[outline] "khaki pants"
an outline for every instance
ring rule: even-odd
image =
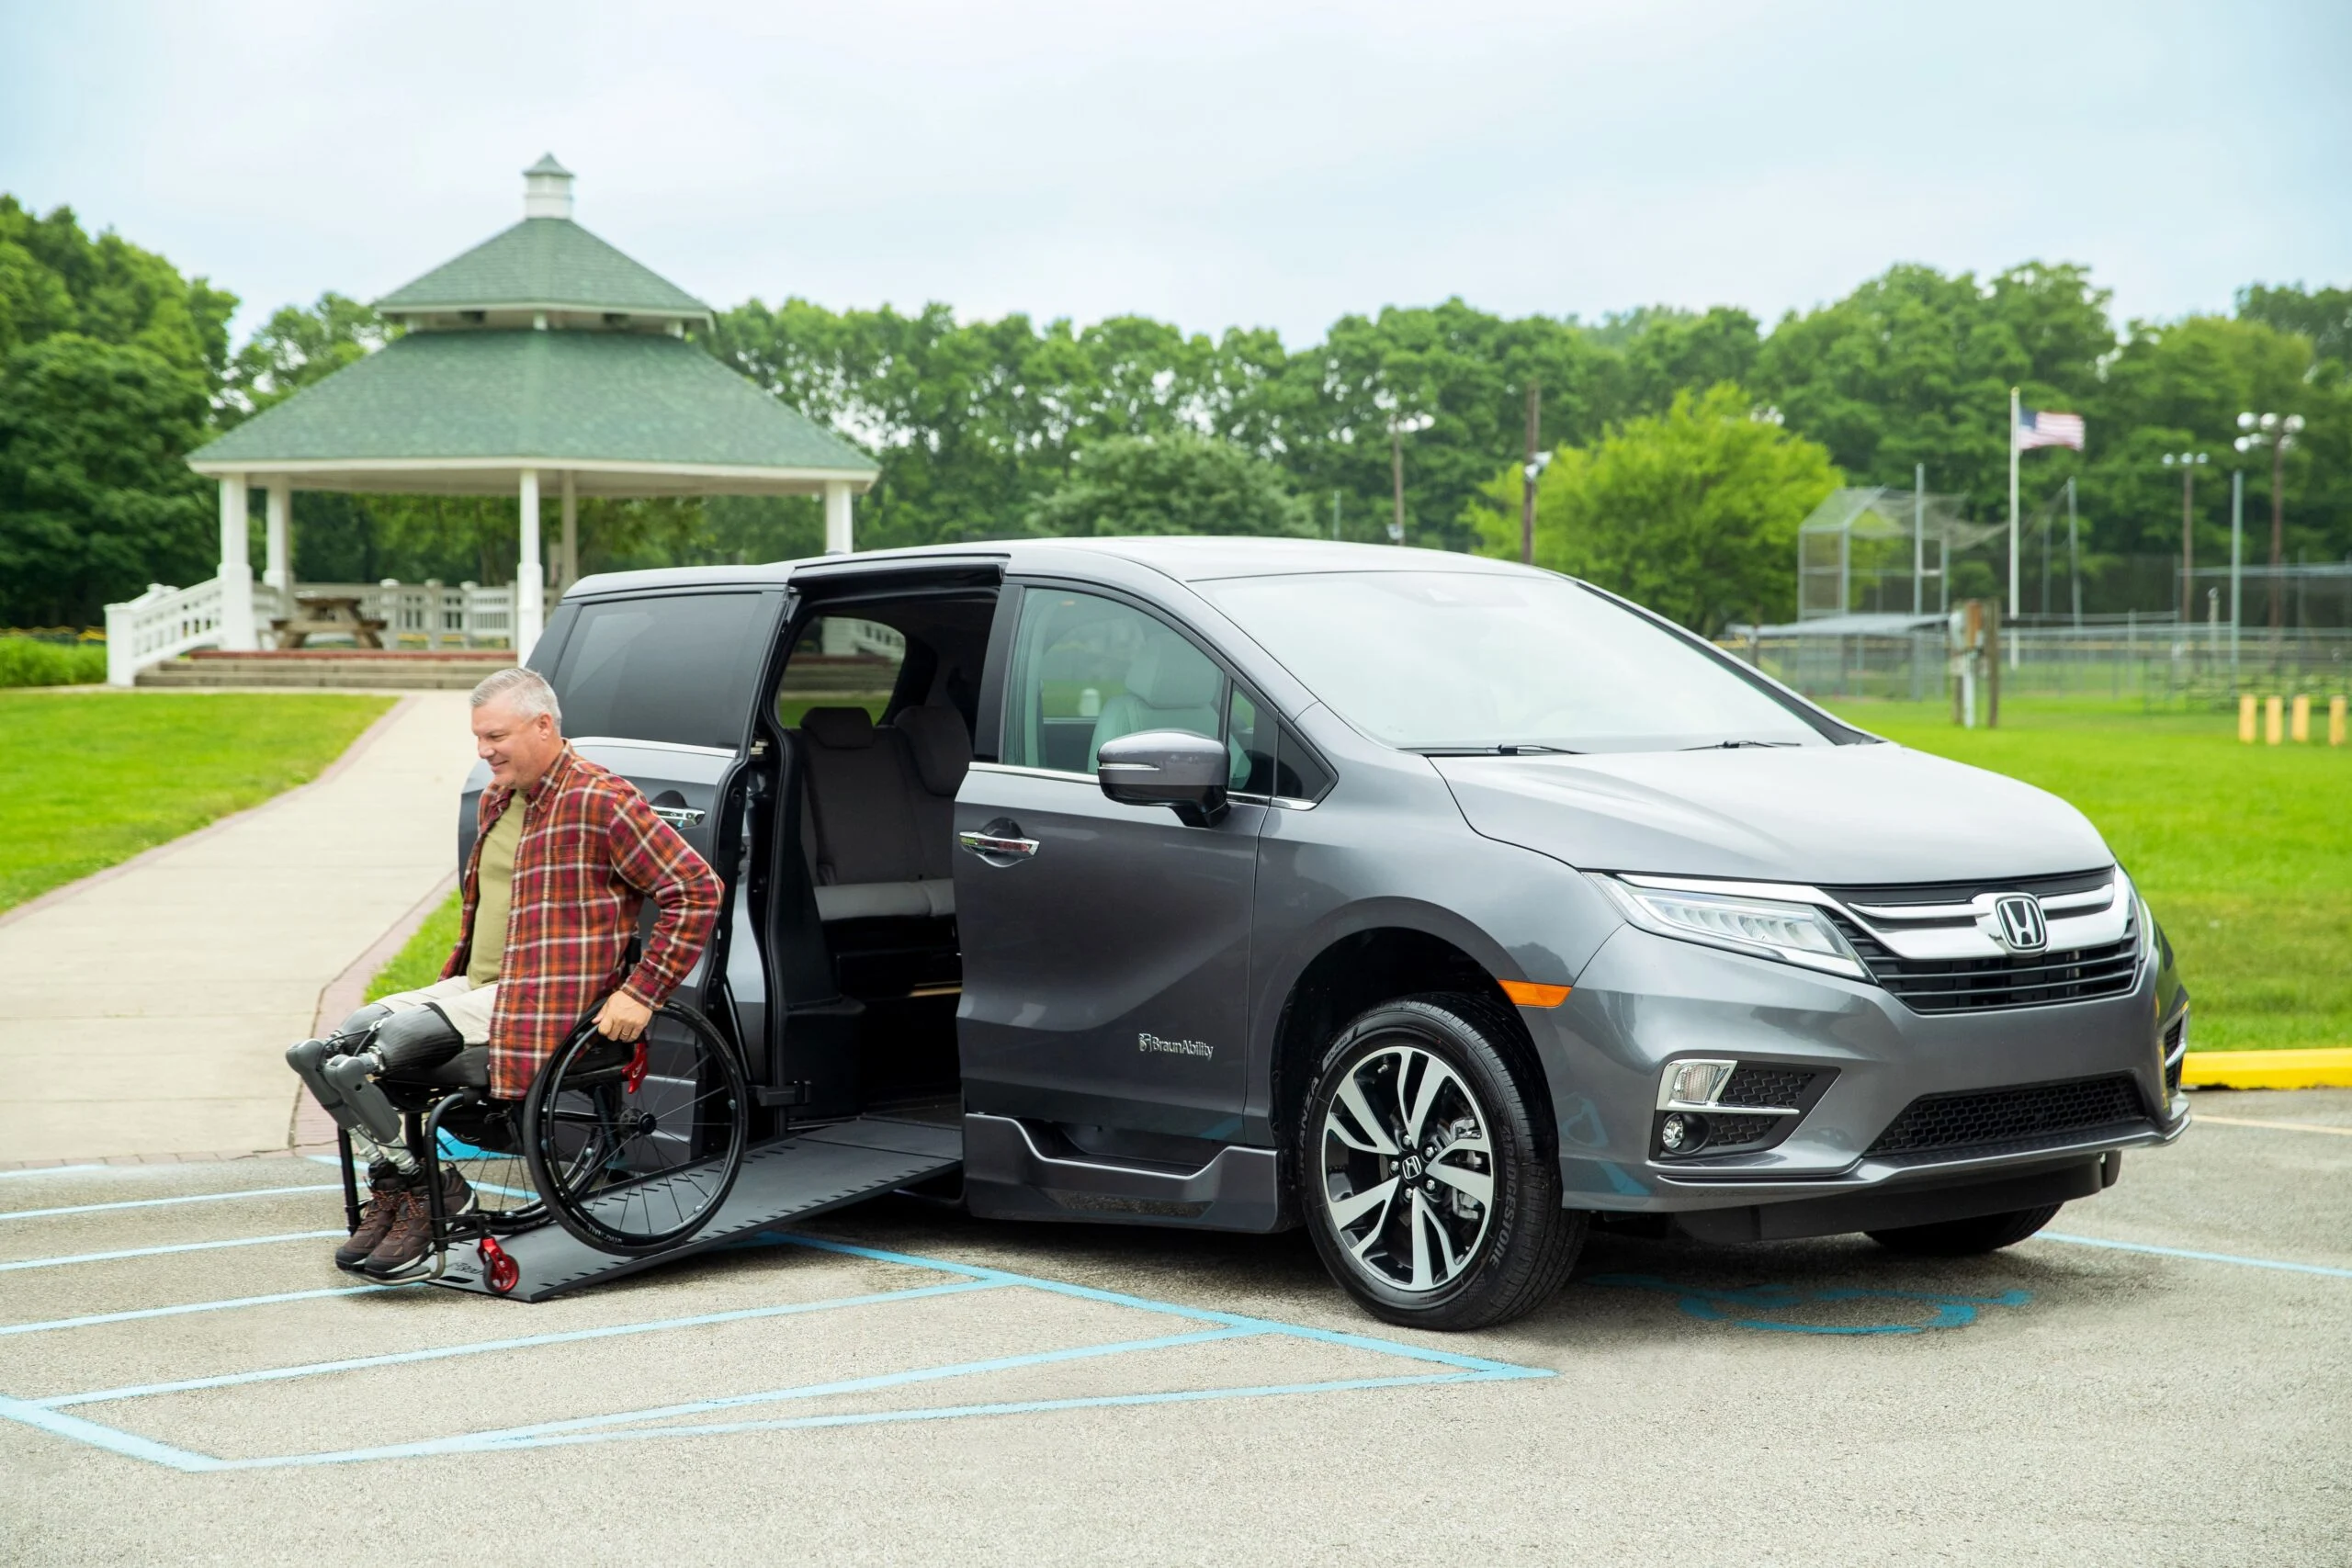
[[[438,981],[432,986],[380,998],[376,1004],[395,1013],[428,1006],[438,1011],[458,1032],[464,1046],[487,1045],[498,983],[473,988],[462,976]]]

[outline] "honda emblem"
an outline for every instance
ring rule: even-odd
[[[1994,903],[1994,911],[2002,941],[2007,948],[2016,953],[2039,953],[2045,948],[2048,938],[2046,920],[2038,900],[2030,896],[2012,894],[1998,897]]]

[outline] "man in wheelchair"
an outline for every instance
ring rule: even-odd
[[[326,1036],[291,1046],[286,1059],[368,1163],[369,1198],[357,1230],[335,1250],[337,1267],[391,1280],[424,1272],[433,1235],[426,1184],[436,1163],[423,1146],[416,1115],[404,1116],[380,1081],[482,1081],[496,1100],[522,1101],[534,1077],[600,995],[595,1028],[612,1042],[634,1042],[700,957],[714,926],[722,888],[709,866],[652,808],[631,783],[576,755],[562,738],[557,696],[539,673],[517,667],[490,675],[472,693],[472,732],[492,776],[480,799],[475,843],[464,876],[459,937],[435,985],[380,998],[358,1010]],[[475,1200],[462,1176],[449,1168],[440,1196],[445,1214],[464,1213]],[[627,963],[645,900],[656,903],[660,914],[635,965]]]

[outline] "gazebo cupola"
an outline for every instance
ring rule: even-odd
[[[686,339],[713,320],[708,306],[582,227],[572,219],[572,175],[548,155],[526,172],[523,221],[377,300],[377,310],[404,331],[384,348],[266,410],[189,457],[191,468],[221,482],[221,538],[218,646],[231,649],[257,646],[247,552],[247,492],[257,485],[267,493],[266,590],[281,604],[290,596],[290,492],[299,488],[368,492],[517,495],[521,515],[513,642],[524,658],[543,626],[546,591],[539,522],[541,493],[554,489],[562,508],[557,574],[566,582],[578,572],[577,500],[580,495],[822,494],[828,551],[852,548],[851,498],[878,477],[871,459],[834,434],[776,400]]]

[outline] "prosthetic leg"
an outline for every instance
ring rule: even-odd
[[[358,1270],[380,1247],[401,1216],[405,1200],[417,1195],[435,1163],[431,1150],[415,1147],[415,1134],[376,1080],[386,1072],[427,1069],[456,1055],[463,1048],[458,1031],[431,1005],[397,1010],[372,1003],[351,1015],[327,1037],[301,1042],[287,1050],[286,1061],[338,1125],[344,1148],[347,1219],[352,1234],[334,1255],[338,1268]],[[368,1159],[370,1202],[362,1211],[353,1174],[355,1152]]]

